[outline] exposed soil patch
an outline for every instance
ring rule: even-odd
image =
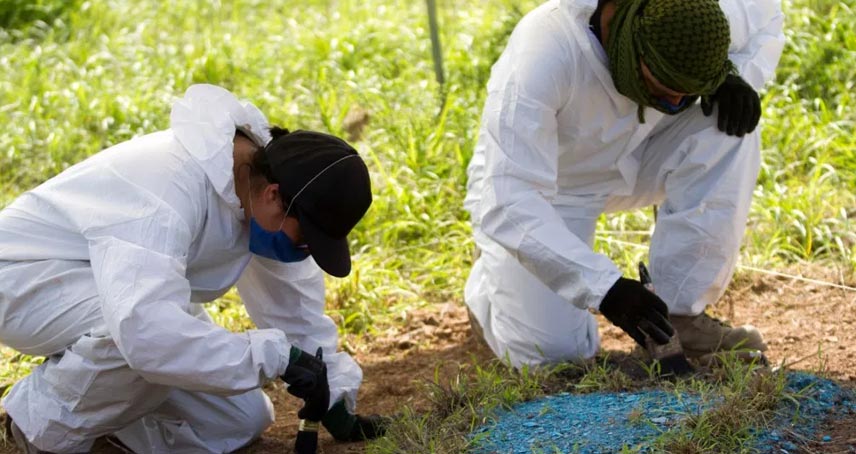
[[[411,312],[399,327],[389,329],[370,339],[363,339],[352,354],[363,367],[364,380],[358,396],[358,412],[393,414],[401,409],[403,405],[410,405],[418,409],[427,409],[427,402],[423,396],[424,385],[432,380],[436,371],[442,377],[449,377],[476,361],[485,361],[492,357],[491,351],[471,337],[466,310],[463,306],[445,304]],[[299,407],[299,401],[286,393],[284,387],[278,384],[272,389],[267,389],[277,408],[277,420],[260,441],[239,452],[243,454],[280,453],[290,453],[298,425],[296,412]],[[338,454],[363,452],[362,443],[337,443],[323,431],[319,441],[319,453]]]
[[[713,310],[714,314],[738,324],[751,323],[760,329],[769,345],[768,357],[772,364],[792,364],[792,368],[821,374],[850,387],[856,387],[856,292],[769,276],[749,275],[735,280],[721,303]],[[441,377],[451,376],[474,361],[484,361],[492,357],[488,349],[471,337],[465,308],[454,304],[444,304],[410,312],[402,323],[367,339],[345,339],[364,370],[364,383],[359,395],[359,411],[367,413],[394,413],[406,404],[425,409],[427,404],[423,390],[423,384],[433,379],[435,372]],[[239,452],[248,454],[290,452],[297,427],[297,400],[286,393],[279,383],[266,388],[277,409],[277,421],[257,442]],[[811,441],[811,453],[852,453],[856,437],[856,414],[830,421],[821,432],[829,439]],[[630,352],[634,345],[620,330],[601,318],[602,345],[605,351]],[[331,454],[364,452],[361,443],[337,444],[322,430],[319,452]],[[116,454],[122,451],[100,441],[95,452],[99,454]],[[822,270],[813,269],[811,275],[819,279],[837,281],[831,274],[824,275]],[[0,454],[10,454],[16,451],[9,445],[0,448]]]
[[[835,419],[826,423],[819,433],[822,434],[817,439],[808,441],[806,450],[808,454],[816,453],[841,454],[856,454],[856,413],[851,413],[841,418]],[[824,438],[828,436],[828,440]]]

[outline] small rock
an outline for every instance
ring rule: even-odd
[[[343,121],[343,128],[347,132],[349,141],[355,141],[361,138],[363,130],[370,120],[371,117],[370,112],[360,106],[355,105],[351,107]]]

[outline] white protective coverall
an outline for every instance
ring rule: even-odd
[[[322,271],[311,258],[295,263],[282,263],[251,255],[248,248],[248,232],[233,179],[233,138],[238,127],[261,145],[270,140],[267,120],[252,104],[240,102],[223,88],[197,84],[172,106],[170,129],[123,142],[91,157],[19,197],[0,213],[0,342],[26,354],[48,356],[46,361],[13,387],[3,403],[8,413],[38,448],[57,453],[87,451],[95,437],[113,433],[137,453],[173,453],[230,452],[257,438],[273,420],[273,406],[259,387],[285,373],[292,344],[312,353],[322,345],[331,389],[331,404],[343,398],[352,412],[363,372],[347,353],[337,352],[337,327],[324,313],[325,294]],[[250,316],[259,329],[234,334],[214,324],[200,304],[223,296],[235,283]]]
[[[637,120],[637,103],[618,93],[611,78],[606,53],[588,25],[598,0],[551,0],[524,16],[513,32],[505,50],[492,69],[478,142],[468,169],[468,190],[464,205],[471,215],[476,245],[481,251],[466,284],[465,300],[495,354],[520,366],[594,357],[599,346],[596,319],[586,309],[595,309],[622,272],[605,256],[592,251],[594,228],[601,213],[661,203],[650,251],[650,270],[659,294],[674,314],[695,315],[721,296],[733,272],[759,168],[759,131],[736,138],[717,130],[716,113],[706,118],[698,105],[672,117],[650,108],[645,110],[645,124]],[[720,0],[731,27],[730,57],[745,80],[758,90],[772,77],[783,47],[783,17],[778,0]]]

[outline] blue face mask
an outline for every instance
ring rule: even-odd
[[[304,246],[298,246],[293,243],[289,236],[280,230],[273,232],[265,231],[256,221],[254,217],[250,218],[250,231],[249,248],[252,253],[267,258],[284,262],[296,262],[304,260],[310,255],[308,249]]]
[[[282,223],[276,232],[268,232],[257,223],[253,215],[252,200],[252,194],[248,194],[250,210],[250,231],[249,248],[251,252],[260,256],[287,263],[305,260],[310,254],[307,245],[295,245],[290,238],[282,230]],[[355,154],[343,157],[332,163],[318,173],[297,192],[286,209],[283,220],[287,217],[294,202],[306,188],[322,174],[335,165],[345,159],[359,157]],[[248,188],[252,186],[248,173]]]
[[[666,100],[661,98],[657,98],[657,103],[665,109],[667,114],[673,114],[678,112],[682,110],[685,106],[687,102],[687,96],[684,96],[678,105],[672,104]]]
[[[299,246],[294,244],[290,237],[282,231],[282,225],[290,210],[290,204],[284,215],[283,220],[278,229],[274,232],[270,232],[261,227],[257,222],[253,215],[252,200],[252,194],[248,195],[251,214],[250,219],[250,229],[249,248],[250,252],[263,257],[274,260],[287,263],[305,260],[310,255],[308,248],[304,245]],[[250,182],[248,176],[248,187],[250,187]]]

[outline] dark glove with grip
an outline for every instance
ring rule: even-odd
[[[740,76],[729,74],[713,95],[702,98],[701,106],[704,115],[708,116],[712,115],[714,103],[719,102],[718,122],[717,124],[719,129],[729,135],[734,135],[741,137],[747,133],[754,131],[760,119],[761,113],[761,105],[759,96],[755,90],[744,80]]]
[[[281,379],[289,385],[286,391],[297,397],[304,400],[305,404],[298,412],[298,418],[313,421],[320,421],[328,410],[330,399],[330,393],[327,374],[327,367],[322,358],[322,350],[320,346],[315,357],[302,350],[292,346],[289,363]]]
[[[354,415],[348,411],[344,400],[341,400],[332,406],[322,420],[322,424],[337,441],[346,441],[350,442],[370,440],[383,436],[392,420],[390,417],[372,414],[367,416],[358,414]]]
[[[668,319],[668,307],[658,296],[648,290],[638,281],[621,277],[609,290],[600,305],[599,310],[608,320],[631,336],[639,345],[646,347],[645,336],[649,336],[653,341],[659,344],[666,344],[675,332]]]

